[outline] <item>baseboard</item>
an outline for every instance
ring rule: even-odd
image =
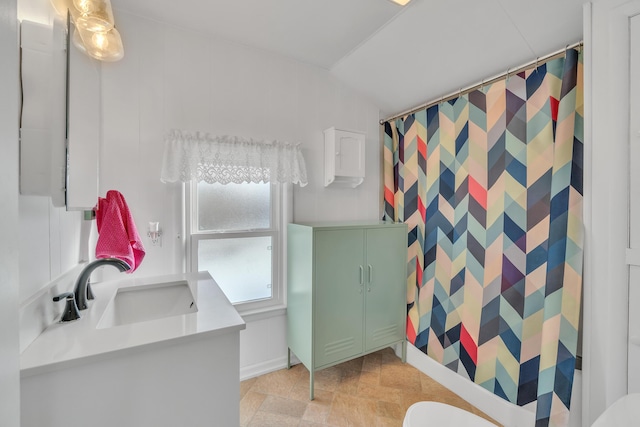
[[[282,357],[250,365],[240,367],[240,380],[243,381],[249,379],[285,368],[287,367],[287,357]],[[291,359],[291,364],[292,366],[301,362],[292,354]]]
[[[533,427],[535,423],[535,414],[528,410],[508,402],[435,361],[411,344],[407,344],[407,362],[411,365],[444,386],[504,426],[515,427]]]

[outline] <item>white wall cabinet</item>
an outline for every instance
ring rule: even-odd
[[[20,162],[20,193],[25,195],[50,196],[54,207],[66,206],[67,210],[80,210],[93,208],[97,202],[98,192],[98,160],[101,129],[101,115],[100,66],[99,62],[82,53],[68,41],[66,21],[55,20],[53,27],[23,20],[21,27],[23,101],[21,119]]]
[[[65,203],[66,121],[66,25],[57,19],[52,26],[24,20],[21,24],[21,64],[22,106],[20,130],[20,193],[24,195],[50,196],[53,206],[62,207]]]
[[[333,185],[349,186],[355,188],[363,182],[365,175],[365,137],[364,133],[335,129],[337,128],[333,127],[324,131],[325,145],[325,175],[324,186]]]

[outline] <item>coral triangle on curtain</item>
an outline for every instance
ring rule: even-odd
[[[582,221],[583,115],[582,57],[577,50],[569,49],[566,56],[443,103],[384,124],[384,194],[386,219],[408,223],[408,339],[428,356],[510,402],[521,406],[535,404],[537,427],[567,425],[576,356],[582,281],[583,225]]]
[[[210,183],[257,183],[261,182],[292,183],[304,186],[308,183],[305,164],[299,145],[278,141],[259,141],[231,136],[212,136],[198,132],[194,134],[173,130],[165,138],[165,147],[161,175],[161,181],[166,183],[196,181]]]

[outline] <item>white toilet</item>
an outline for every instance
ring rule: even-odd
[[[453,406],[438,402],[427,401],[418,402],[410,406],[404,418],[403,427],[496,427],[496,425],[474,414]]]
[[[633,393],[624,396],[616,401],[604,411],[592,425],[592,427],[625,427],[638,425],[638,420],[640,417],[640,393]]]

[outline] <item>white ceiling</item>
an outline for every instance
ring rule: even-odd
[[[328,69],[346,84],[365,95],[378,105],[383,116],[397,113],[478,82],[557,50],[582,39],[582,0],[414,0],[404,8],[384,0],[112,0],[114,10],[121,10],[271,51]]]

